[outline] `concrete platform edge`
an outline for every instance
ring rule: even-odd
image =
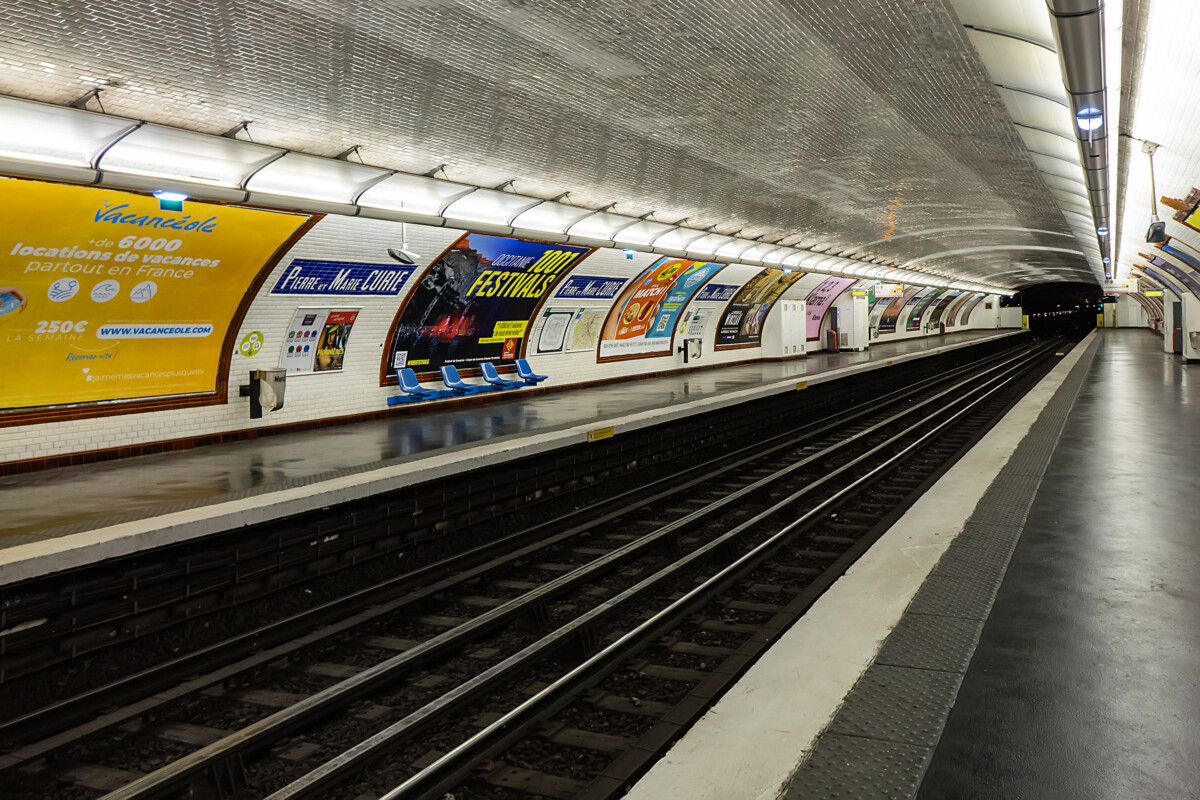
[[[869,666],[936,564],[963,530],[980,501],[1086,352],[1093,352],[1094,332],[1071,352],[901,518],[876,543],[741,680],[627,795],[628,800],[769,800],[783,793],[805,755],[809,754],[850,691]],[[919,749],[894,741],[887,753],[862,754],[842,753],[843,760],[861,764],[859,756],[872,755],[889,769],[901,768]],[[822,797],[818,790],[790,797]],[[838,797],[871,796],[847,792]]]
[[[796,390],[796,378],[689,402],[595,421],[543,433],[518,435],[461,451],[437,453],[397,465],[281,490],[159,515],[0,549],[0,586],[69,569],[359,499],[412,485],[585,442],[589,431],[612,426],[616,436],[700,413],[718,410],[753,400]],[[820,373],[807,379],[810,386],[1024,333],[1020,330],[1005,329],[995,335],[947,345],[936,350],[898,355],[883,363],[864,363]]]

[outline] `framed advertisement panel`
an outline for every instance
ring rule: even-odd
[[[803,277],[805,273],[782,269],[766,268],[755,275],[742,287],[725,308],[717,327],[715,342],[715,349],[719,350],[758,346],[761,341],[762,326],[771,308],[790,287]]]
[[[7,219],[0,237],[0,294],[19,300],[0,313],[0,339],[5,345],[5,390],[0,398],[0,424],[79,417],[226,402],[229,363],[237,330],[261,283],[282,254],[315,222],[314,216],[187,200],[179,210],[163,209],[155,197],[128,192],[9,178],[0,179],[0,202]]]
[[[441,366],[454,365],[465,375],[474,375],[478,364],[486,361],[499,362],[514,360],[524,351],[528,330],[542,304],[566,273],[595,250],[591,248],[470,232],[463,235],[427,267],[394,318],[389,334],[380,376],[382,385],[395,384],[398,365],[414,369],[419,375],[433,377]]]
[[[673,258],[660,258],[627,285],[611,308],[601,333],[597,356],[599,362],[640,357],[654,357],[672,354],[674,336],[680,314],[693,296],[722,268],[722,264]]]

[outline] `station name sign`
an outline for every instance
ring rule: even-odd
[[[354,295],[383,296],[399,294],[408,278],[414,271],[414,267],[397,264],[381,264],[302,259],[293,259],[283,270],[271,293],[275,295]]]

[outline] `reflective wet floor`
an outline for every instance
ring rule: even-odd
[[[674,405],[758,386],[993,336],[1001,331],[985,330],[873,345],[867,352],[817,353],[805,359],[782,362],[761,362],[610,385],[322,429],[39,472],[0,477],[0,508],[4,508],[0,547],[160,513],[185,503],[216,502],[238,493],[267,491],[312,482],[348,470],[367,470],[502,438],[569,427],[585,422]]]
[[[957,699],[918,796],[920,800],[1050,798],[1057,800],[1113,800],[1200,797],[1200,457],[1200,365],[1185,366],[1179,357],[1163,354],[1160,336],[1141,330],[1102,330],[1100,347],[1052,458]]]

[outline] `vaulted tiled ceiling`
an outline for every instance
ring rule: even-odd
[[[0,93],[66,105],[97,85],[106,112],[207,132],[222,132],[247,119],[253,140],[328,156],[357,144],[366,162],[422,174],[444,163],[447,177],[484,186],[513,182],[512,190],[597,207],[616,202],[615,211],[752,236],[1014,288],[1044,281],[1093,279],[1076,240],[949,0],[390,0],[375,3],[285,0],[138,1],[8,0],[0,9],[10,46],[0,52]]]

